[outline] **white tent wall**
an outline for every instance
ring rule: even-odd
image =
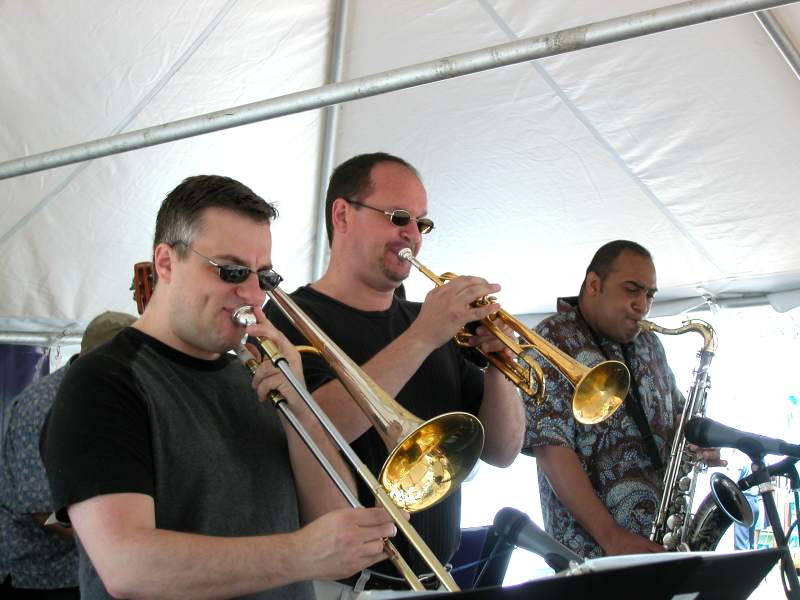
[[[791,223],[800,215],[793,172],[798,158],[800,85],[752,16],[744,16],[576,52],[357,102],[344,107],[338,157],[342,159],[364,148],[364,130],[369,131],[376,147],[385,139],[394,141],[390,149],[410,158],[422,172],[430,191],[432,216],[449,228],[426,243],[422,257],[435,269],[482,274],[506,285],[501,301],[515,313],[552,311],[556,295],[575,294],[590,255],[602,242],[622,236],[638,240],[650,247],[656,258],[663,298],[797,286],[799,255]],[[417,41],[436,31],[449,31],[435,51],[450,55],[475,45],[489,45],[660,5],[631,1],[611,3],[579,3],[582,9],[569,17],[551,3],[463,3],[433,12],[425,19],[412,19],[406,4],[398,4],[385,20],[395,28],[393,33],[355,23],[348,79],[394,66],[399,55],[414,63],[431,58]],[[417,298],[429,284],[412,278],[408,292]],[[384,54],[365,51],[380,40],[390,50]],[[481,35],[473,31],[481,12],[486,16]],[[363,19],[376,19],[375,9]]]
[[[1,156],[9,158],[198,114],[323,84],[331,7],[329,2],[238,2],[148,2],[139,4],[15,2],[0,5],[2,27],[0,60],[12,93],[0,97],[4,122]],[[48,329],[86,321],[106,308],[135,312],[130,286],[133,263],[150,257],[155,214],[163,197],[188,174],[221,173],[241,180],[277,204],[282,216],[274,232],[275,263],[290,266],[299,278],[309,278],[314,212],[289,210],[288,203],[313,198],[320,128],[319,113],[305,113],[220,133],[3,181],[0,190],[7,211],[2,217],[2,255],[0,316],[15,318],[0,330]],[[41,60],[31,60],[40,44]]]
[[[800,248],[795,242],[795,225],[800,219],[800,85],[753,15],[745,15],[468,76],[342,105],[334,143],[335,164],[359,152],[384,150],[402,155],[418,167],[427,186],[436,230],[426,239],[420,259],[433,269],[482,275],[505,286],[499,298],[512,313],[539,313],[552,310],[556,296],[574,294],[593,250],[612,238],[634,238],[655,254],[662,300],[702,295],[765,294],[800,288]],[[237,1],[109,3],[96,0],[63,3],[11,0],[0,4],[0,80],[9,83],[1,96],[0,161],[323,85],[330,59],[333,1]],[[273,259],[289,290],[311,279],[316,221],[322,111],[312,111],[0,182],[0,250],[0,331],[31,331],[78,327],[104,309],[135,311],[129,288],[133,262],[149,258],[155,213],[164,195],[188,174],[217,173],[236,177],[279,206],[281,216],[273,228]],[[350,0],[342,77],[346,79],[664,5],[666,0],[531,2],[527,0],[404,1]],[[800,7],[791,5],[772,11],[797,46]],[[407,285],[411,298],[422,298],[431,283],[414,272]]]

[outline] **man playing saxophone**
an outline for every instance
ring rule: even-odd
[[[570,404],[573,391],[566,378],[544,360],[540,361],[547,377],[546,401],[538,405],[526,397],[527,428],[523,451],[537,457],[540,497],[546,530],[567,547],[585,557],[662,551],[664,547],[648,539],[663,490],[664,469],[684,402],[660,342],[652,332],[641,332],[639,323],[648,313],[657,290],[656,273],[651,255],[643,246],[631,241],[619,240],[607,243],[597,251],[587,269],[578,297],[559,300],[559,313],[541,322],[535,330],[550,342],[589,367],[603,360],[625,361],[631,373],[631,391],[623,407],[604,422],[594,425],[583,425],[574,419]],[[706,460],[718,460],[718,451],[702,451]]]

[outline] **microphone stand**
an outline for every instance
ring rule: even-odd
[[[782,562],[782,567],[788,581],[790,590],[788,597],[794,600],[800,600],[800,583],[791,555],[786,537],[784,533],[774,496],[775,487],[770,478],[769,468],[765,465],[763,452],[755,452],[749,456],[753,462],[751,468],[754,481],[759,487],[759,492],[762,498],[767,517],[770,524],[777,547],[783,551]]]

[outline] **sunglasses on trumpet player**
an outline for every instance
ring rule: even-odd
[[[416,218],[411,216],[407,210],[403,209],[386,210],[372,206],[359,201],[344,198],[348,203],[367,208],[381,213],[387,216],[390,222],[394,225],[400,227],[406,227],[411,221],[415,222],[420,234],[426,234],[433,230],[434,224],[432,220],[426,217],[422,217]]]

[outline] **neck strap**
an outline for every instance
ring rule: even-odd
[[[635,354],[634,344],[632,342],[627,344],[620,344],[625,363],[629,371],[631,377],[629,392],[625,399],[625,409],[633,419],[641,436],[647,454],[654,467],[661,469],[663,464],[657,448],[653,434],[643,409],[633,368],[633,361]],[[578,304],[576,304],[575,310],[588,329],[594,343],[606,360],[610,359],[602,344],[603,338],[589,323],[582,312]]]

